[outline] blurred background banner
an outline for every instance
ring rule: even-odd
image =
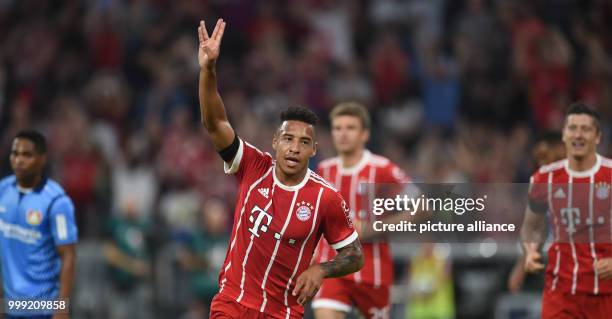
[[[80,237],[75,294],[71,304],[73,318],[206,318],[227,246],[236,192],[236,180],[223,174],[222,163],[199,122],[198,98],[197,25],[204,18],[210,30],[219,16],[227,22],[222,55],[217,67],[220,89],[232,124],[241,137],[262,149],[270,151],[279,111],[291,105],[309,106],[324,120],[318,130],[319,153],[312,165],[335,154],[329,132],[328,111],[338,102],[352,100],[366,104],[373,117],[370,149],[395,161],[418,183],[526,183],[537,167],[531,153],[539,136],[562,128],[564,111],[572,101],[582,100],[603,114],[601,155],[610,155],[610,124],[612,117],[612,1],[605,0],[215,0],[0,0],[0,172],[10,175],[9,154],[13,136],[24,127],[42,130],[49,142],[48,174],[61,183],[75,204]],[[525,292],[510,296],[506,282],[519,250],[517,245],[493,246],[486,242],[469,244],[402,244],[394,248],[396,268],[393,318],[537,318],[542,278],[529,278]],[[422,297],[440,292],[439,305],[432,308]],[[427,313],[434,308],[444,311]]]

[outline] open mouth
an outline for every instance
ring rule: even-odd
[[[285,160],[287,164],[288,167],[297,167],[299,163],[299,160],[295,157],[286,157]]]
[[[586,148],[586,143],[583,141],[572,141],[571,146],[576,150],[584,150],[582,149]]]

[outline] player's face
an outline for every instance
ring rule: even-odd
[[[538,166],[542,166],[565,158],[565,145],[561,143],[556,143],[540,142],[535,146],[534,153],[534,157],[536,161]]]
[[[594,120],[590,115],[584,114],[572,114],[567,117],[563,132],[563,140],[566,147],[567,155],[579,158],[581,158],[596,152],[596,148],[600,141],[601,134],[595,124]]]
[[[332,138],[337,152],[342,153],[351,153],[364,146],[367,142],[369,138],[369,131],[363,127],[360,119],[357,116],[343,115],[333,118],[332,123]]]
[[[276,153],[276,162],[279,166],[282,172],[287,175],[294,175],[302,172],[307,168],[309,159],[316,154],[316,143],[314,137],[314,129],[312,125],[299,121],[285,121],[278,130],[273,140],[273,148]]]
[[[11,166],[18,181],[28,182],[34,180],[41,175],[47,157],[37,151],[33,142],[27,139],[21,138],[16,138],[13,142],[10,157]]]

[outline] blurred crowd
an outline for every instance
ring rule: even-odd
[[[220,88],[230,119],[241,137],[269,152],[279,111],[290,105],[305,105],[316,111],[322,119],[318,134],[320,151],[316,161],[335,155],[328,132],[327,112],[339,101],[354,100],[368,105],[373,117],[371,149],[395,160],[418,182],[526,182],[534,168],[529,150],[539,133],[561,129],[564,108],[578,98],[598,109],[604,117],[604,156],[612,149],[608,143],[612,113],[612,0],[263,0],[91,0],[0,0],[0,151],[2,175],[10,174],[8,156],[14,134],[24,128],[39,128],[48,138],[50,153],[49,174],[63,185],[76,205],[81,239],[107,240],[103,250],[117,293],[148,294],[134,287],[151,275],[156,253],[164,244],[179,247],[172,256],[177,268],[190,278],[194,300],[207,300],[215,286],[214,274],[222,262],[234,204],[235,180],[223,174],[221,162],[200,123],[197,94],[198,69],[196,28],[199,20],[205,18],[209,31],[220,16],[228,23],[217,69]],[[185,318],[205,311],[201,303],[194,302]]]

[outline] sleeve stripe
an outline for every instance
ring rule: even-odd
[[[356,231],[353,232],[353,233],[343,240],[337,243],[333,244],[331,244],[331,247],[336,250],[340,249],[354,242],[358,237],[358,235]]]
[[[67,224],[65,216],[62,214],[60,214],[56,216],[56,225],[57,235],[59,240],[65,240],[69,237],[68,236]]]
[[[51,211],[51,209],[58,199],[59,199],[65,196],[65,194],[60,194],[56,196],[50,201],[49,207],[48,205],[47,210],[47,216]]]
[[[340,311],[345,312],[350,312],[351,310],[351,306],[342,302],[332,299],[322,298],[318,298],[314,300],[313,300],[311,304],[312,308],[316,309],[319,308],[326,308]]]
[[[224,162],[224,172],[227,174],[234,174],[238,171],[241,160],[243,155],[244,149],[244,143],[242,139],[240,139],[240,144],[238,150],[231,163]]]

